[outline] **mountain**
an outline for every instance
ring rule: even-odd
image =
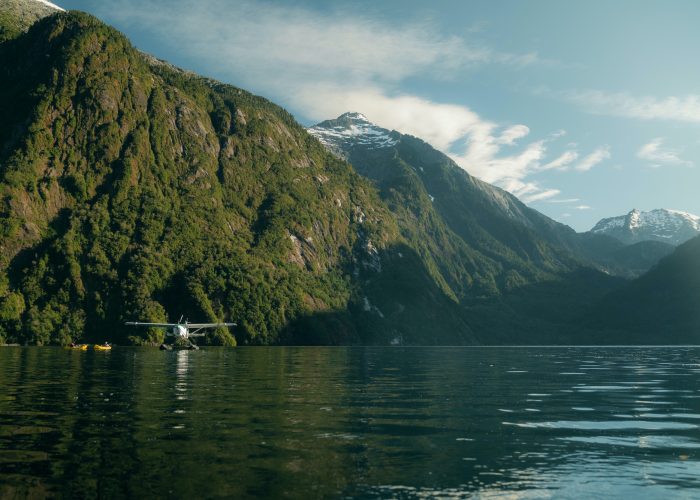
[[[208,339],[217,343],[407,343],[476,343],[462,309],[443,289],[416,247],[400,234],[398,222],[372,184],[328,152],[283,109],[245,91],[180,70],[137,51],[123,35],[88,14],[54,11],[24,31],[14,15],[16,2],[0,5],[3,33],[12,35],[0,44],[0,254],[0,340],[38,344],[109,340],[122,343],[159,342],[163,332],[127,330],[124,320],[163,321],[184,315],[201,320],[236,320],[235,340],[226,329]],[[24,12],[42,4],[33,0],[23,0]]]
[[[626,244],[631,244],[643,241],[657,241],[674,245],[678,245],[700,234],[700,217],[681,211],[665,209],[657,209],[645,212],[634,209],[626,215],[602,219],[590,231],[595,234],[604,234],[614,237]]]
[[[528,283],[551,279],[559,273],[571,271],[581,264],[569,253],[554,242],[564,234],[575,233],[570,229],[529,208],[507,192],[472,177],[449,158],[418,138],[385,129],[371,123],[361,113],[346,113],[335,119],[322,122],[308,129],[331,151],[349,161],[359,173],[375,182],[383,199],[397,218],[402,234],[419,248],[438,281],[443,283],[446,291],[460,300],[466,297],[492,296]]]
[[[476,199],[473,204],[483,203],[487,211],[498,212],[499,215],[555,240],[564,240],[576,233],[572,229],[549,218],[525,205],[513,195],[497,187],[477,179],[458,166],[447,156],[420,139],[412,136],[385,129],[372,123],[362,113],[348,112],[333,120],[327,120],[307,129],[334,153],[348,159],[359,171],[366,171],[369,177],[381,180],[387,175],[394,175],[392,170],[377,172],[366,164],[383,160],[394,153],[414,171],[426,189],[455,189],[454,185],[446,186],[447,181],[455,181],[459,189],[472,192]],[[431,201],[435,202],[436,196],[429,194]],[[436,204],[441,207],[442,200]],[[447,179],[440,178],[447,175]]]
[[[220,344],[468,344],[584,343],[604,331],[606,342],[623,340],[626,330],[576,323],[624,282],[592,267],[647,266],[665,247],[650,248],[648,243],[627,247],[607,234],[578,234],[523,204],[509,193],[474,178],[421,139],[376,127],[360,114],[347,114],[312,127],[310,134],[282,108],[248,92],[179,69],[136,50],[123,35],[88,14],[57,11],[35,0],[16,0],[0,5],[0,124],[0,341],[40,344],[111,340],[120,343],[154,343],[162,340],[162,331],[130,331],[123,326],[124,320],[173,321],[182,314],[203,321],[236,320],[239,328],[219,331],[205,341]]]
[[[581,338],[591,338],[591,332],[577,328],[572,324],[586,309],[625,282],[595,269],[612,269],[623,275],[635,275],[626,265],[642,267],[647,263],[634,258],[638,254],[616,255],[625,245],[606,235],[582,235],[526,206],[509,193],[472,177],[445,155],[418,138],[385,129],[371,123],[361,113],[346,113],[335,119],[322,122],[308,129],[331,151],[349,161],[359,173],[375,182],[383,199],[397,219],[402,235],[416,247],[436,280],[464,307],[477,338],[484,343],[582,343]]]
[[[629,283],[602,299],[584,321],[590,327],[600,331],[609,331],[611,336],[626,338],[631,343],[666,344],[698,344],[700,340],[700,276],[700,237],[696,237],[681,245],[669,256],[662,259],[656,267],[642,277]]]
[[[582,233],[578,234],[579,251],[599,268],[612,275],[630,279],[636,278],[648,271],[658,263],[660,259],[672,253],[676,247],[668,243],[656,241],[642,241],[632,244],[626,244],[613,237],[607,235],[591,233]]]
[[[333,153],[351,162],[361,174],[378,182],[385,199],[390,199],[395,187],[393,184],[399,175],[405,175],[413,189],[421,191],[423,199],[429,199],[438,218],[476,252],[491,259],[495,247],[497,264],[527,275],[519,284],[536,282],[543,278],[543,274],[532,271],[532,266],[548,274],[572,270],[579,266],[594,267],[610,275],[632,278],[640,275],[673,250],[673,245],[655,244],[642,244],[623,249],[625,245],[612,236],[599,232],[577,233],[566,225],[559,223],[528,207],[511,194],[471,176],[458,166],[448,157],[417,138],[382,128],[372,123],[362,113],[348,112],[335,119],[322,122],[308,129],[314,135]],[[500,279],[491,272],[492,291],[496,292],[513,287],[497,285]],[[485,233],[491,239],[485,252],[480,245],[484,240]],[[529,270],[521,271],[523,259],[531,265]],[[400,204],[389,204],[400,211]],[[425,234],[419,240],[425,241]]]
[[[347,159],[349,151],[357,147],[365,147],[369,149],[380,149],[395,146],[399,140],[397,134],[373,124],[363,114],[356,112],[347,112],[333,120],[328,120],[309,128],[309,132],[318,138],[320,142],[337,155]]]

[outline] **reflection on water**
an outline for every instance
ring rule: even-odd
[[[700,497],[700,348],[248,348],[166,352],[146,349],[115,348],[110,354],[46,348],[4,348],[0,350],[0,498],[34,496],[97,497],[430,497],[599,498],[603,496],[647,498]]]
[[[176,351],[176,364],[175,389],[177,394],[176,399],[181,400],[188,399],[187,394],[188,388],[187,377],[189,362],[189,350]]]

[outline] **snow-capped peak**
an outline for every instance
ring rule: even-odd
[[[661,241],[677,245],[682,243],[700,234],[700,217],[683,211],[667,209],[657,209],[645,212],[634,209],[626,215],[603,219],[597,223],[591,231],[594,233],[607,234],[629,244],[647,240]]]
[[[338,120],[345,119],[360,121],[362,121],[370,123],[366,116],[361,113],[357,112],[346,112],[338,117]]]
[[[47,6],[57,10],[65,12],[65,9],[62,8],[46,0],[34,0],[36,1]]]
[[[700,217],[690,213],[682,211],[670,209],[662,209],[669,213],[674,214],[687,219],[695,221],[696,223],[700,224]]]
[[[397,134],[381,127],[369,121],[365,115],[357,112],[346,112],[335,119],[324,121],[308,129],[311,134],[318,138],[320,142],[331,150],[341,155],[347,154],[348,150],[357,145],[374,149],[390,147],[398,143]]]

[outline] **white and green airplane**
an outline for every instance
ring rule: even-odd
[[[131,326],[161,328],[168,330],[165,336],[174,336],[172,337],[187,339],[191,337],[201,337],[205,336],[205,332],[198,333],[203,330],[216,328],[237,326],[236,323],[189,323],[188,319],[183,322],[181,317],[178,323],[159,323],[137,322],[127,322],[124,324]]]

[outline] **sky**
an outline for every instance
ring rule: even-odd
[[[349,1],[181,0],[55,0],[60,7],[90,12],[125,33],[139,49],[184,68],[262,95],[288,109],[300,123],[308,126],[351,110],[360,112],[378,125],[420,137],[447,154],[471,174],[510,191],[531,207],[582,232],[590,229],[601,218],[625,214],[633,209],[669,208],[700,214],[700,65],[696,62],[700,41],[700,1],[591,0],[565,3],[558,0]]]

